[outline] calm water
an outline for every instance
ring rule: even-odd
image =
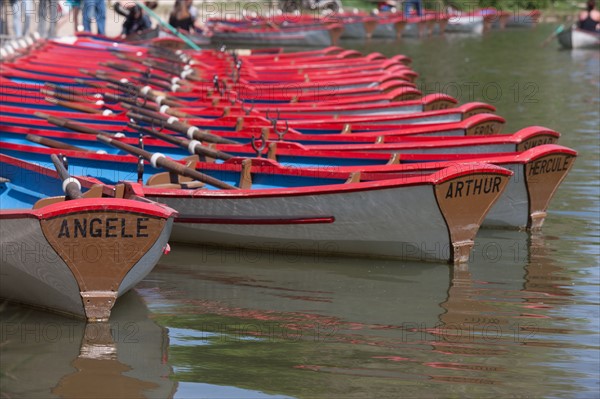
[[[323,258],[315,255],[286,256],[240,250],[204,249],[176,246],[149,277],[118,303],[110,325],[85,325],[71,320],[4,305],[0,327],[0,397],[58,397],[293,398],[502,397],[591,398],[600,395],[597,373],[600,369],[599,243],[600,53],[558,51],[554,43],[543,49],[539,45],[554,27],[544,25],[533,31],[495,32],[482,38],[450,36],[420,42],[348,44],[362,51],[379,51],[389,56],[402,52],[413,58],[422,92],[444,91],[464,101],[484,101],[494,104],[508,121],[507,132],[531,125],[543,125],[562,132],[561,143],[580,151],[576,165],[554,199],[542,234],[535,237],[523,232],[482,230],[469,267],[384,261]]]

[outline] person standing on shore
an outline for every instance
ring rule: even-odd
[[[28,34],[29,30],[30,22],[30,15],[33,11],[34,4],[32,0],[10,0],[10,5],[12,9],[13,29],[13,33],[16,38],[21,37]]]
[[[97,29],[97,33],[101,35],[105,35],[106,13],[106,5],[105,0],[82,0],[82,11],[84,31],[91,32],[91,26],[92,20],[96,20]]]
[[[75,33],[79,31],[80,30],[79,21],[79,16],[81,5],[81,0],[66,0],[66,4],[68,5],[70,10],[73,14],[74,30]]]
[[[588,0],[586,7],[586,11],[582,11],[579,15],[578,28],[584,30],[591,31],[595,32],[600,31],[600,12],[596,8],[595,0]]]
[[[42,38],[54,38],[56,35],[56,25],[61,16],[59,8],[58,0],[40,0],[39,4],[38,13],[38,32]],[[46,28],[46,23],[48,23],[48,28]]]

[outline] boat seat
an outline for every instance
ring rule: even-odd
[[[236,121],[235,131],[237,132],[242,130],[244,126],[244,122],[243,117],[238,117]]]
[[[252,185],[251,168],[252,164],[252,160],[250,159],[244,159],[241,164],[242,166],[240,175],[239,188],[242,189],[250,189]]]
[[[114,188],[114,198],[124,198],[125,194],[125,185],[123,184],[117,184]]]
[[[348,184],[356,183],[360,182],[361,177],[361,173],[359,172],[352,172],[349,177],[346,181],[345,183]]]
[[[43,198],[39,200],[33,205],[32,209],[39,209],[52,204],[65,201],[65,196],[57,196],[53,197],[49,197]],[[101,198],[103,195],[103,185],[99,184],[95,184],[88,190],[83,194],[83,198]]]
[[[184,188],[183,185],[188,185],[194,181],[192,178],[180,175],[176,173],[167,171],[168,172],[160,172],[153,175],[147,180],[146,185],[151,187],[174,188]],[[192,169],[195,169],[199,159],[198,155],[192,155],[182,159],[186,161],[185,166]],[[174,187],[166,187],[171,184]],[[196,183],[203,184],[198,182]],[[195,187],[198,188],[199,186]]]
[[[398,153],[394,153],[392,154],[391,154],[390,158],[387,163],[387,165],[396,165],[400,164],[400,154]]]
[[[214,163],[216,159],[205,155],[202,157],[202,161],[208,163]],[[215,143],[207,143],[209,144],[203,143],[203,145],[209,149],[214,150],[216,150],[216,146],[217,147]]]
[[[276,153],[277,149],[277,143],[275,142],[271,142],[268,147],[268,149],[267,158],[272,160],[277,161]]]

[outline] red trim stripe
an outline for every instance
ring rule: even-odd
[[[179,223],[204,224],[216,224],[239,225],[283,225],[306,224],[329,224],[334,223],[336,217],[330,216],[325,217],[313,217],[291,218],[222,218],[200,217],[186,217],[176,218],[175,221]]]

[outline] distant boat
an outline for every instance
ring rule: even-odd
[[[600,33],[583,30],[575,27],[571,27],[561,31],[558,35],[558,40],[561,46],[568,49],[600,49]]]
[[[157,263],[167,245],[176,212],[168,207],[159,205],[134,194],[138,190],[132,186],[121,186],[121,198],[104,198],[103,194],[108,191],[117,197],[114,189],[102,185],[94,179],[77,180],[70,177],[64,180],[53,170],[0,154],[0,234],[2,247],[0,289],[0,297],[17,302],[95,321],[107,320],[117,298],[126,292],[147,275]],[[83,198],[67,200],[60,194],[73,184],[89,188]]]
[[[484,30],[485,17],[480,15],[467,15],[469,14],[461,15],[459,14],[450,18],[446,26],[446,32],[451,33],[465,33],[482,34]]]
[[[267,24],[252,26],[234,26],[218,23],[211,26],[211,42],[215,44],[248,44],[271,45],[304,46],[328,46],[336,44],[343,30],[342,26],[338,24],[331,24],[313,23],[282,25]]]

